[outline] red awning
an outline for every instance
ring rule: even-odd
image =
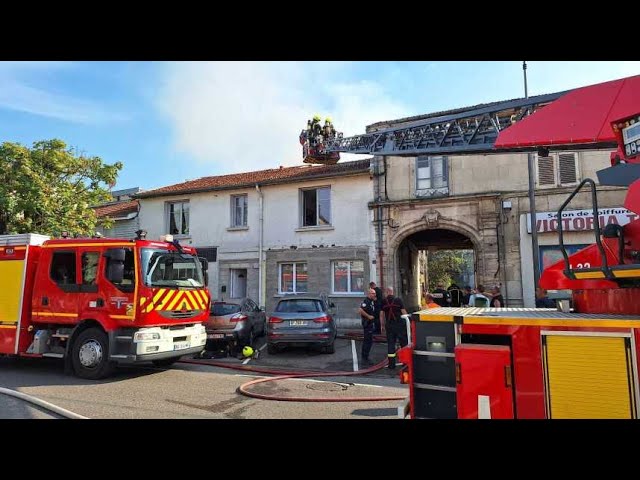
[[[640,113],[640,75],[638,75],[572,90],[558,99],[508,128],[500,132],[495,143],[495,149],[506,148],[601,143],[614,143],[616,140],[610,125],[612,121]]]

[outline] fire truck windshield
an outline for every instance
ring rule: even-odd
[[[141,266],[145,285],[153,287],[190,287],[194,288],[203,287],[204,283],[202,269],[200,261],[193,255],[163,249],[143,248],[141,251]]]

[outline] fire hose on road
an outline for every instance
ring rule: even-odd
[[[342,397],[338,398],[318,397],[297,397],[258,393],[249,391],[249,387],[266,382],[300,378],[329,377],[364,375],[371,373],[385,367],[388,363],[386,359],[366,369],[355,371],[343,371],[329,372],[307,371],[287,371],[277,370],[255,367],[247,367],[243,365],[231,365],[222,362],[208,361],[181,360],[181,363],[185,363],[201,365],[204,364],[218,367],[250,372],[271,374],[277,376],[252,380],[241,385],[237,390],[241,394],[249,397],[267,400],[299,402],[354,402],[389,401],[402,400],[406,399],[406,395],[359,397]],[[410,335],[410,328],[409,317],[402,315],[407,323],[407,327],[408,335]],[[357,337],[357,335],[348,335],[349,338]]]

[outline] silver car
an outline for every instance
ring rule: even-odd
[[[269,317],[267,324],[267,347],[269,355],[276,353],[281,346],[290,345],[306,345],[320,346],[325,353],[335,353],[335,340],[337,333],[336,323],[332,313],[334,306],[332,302],[327,305],[327,300],[321,296],[305,295],[293,295],[280,299],[273,312]]]
[[[253,346],[255,338],[266,333],[266,315],[251,298],[246,298],[238,302],[212,302],[210,316],[205,323],[207,335],[207,350],[214,350],[213,346],[218,343],[226,343],[234,352],[246,345]]]

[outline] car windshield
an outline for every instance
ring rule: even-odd
[[[211,314],[215,316],[223,316],[238,313],[241,311],[241,306],[236,304],[220,303],[213,303],[211,310]]]
[[[141,254],[141,266],[145,285],[154,287],[158,286],[167,287],[203,287],[204,283],[201,264],[197,257],[190,254],[161,249],[143,248]]]
[[[296,313],[308,313],[323,312],[322,302],[320,300],[308,299],[292,299],[290,300],[286,300],[280,301],[276,308],[276,312],[287,313],[285,312]]]

